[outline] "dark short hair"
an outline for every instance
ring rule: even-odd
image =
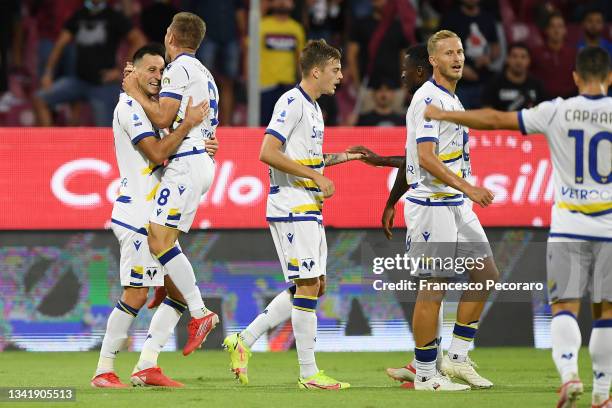
[[[162,59],[165,58],[165,50],[164,46],[158,43],[150,43],[143,46],[136,51],[132,59],[133,63],[135,63],[146,55],[157,55],[162,57]]]
[[[582,15],[582,21],[584,21],[589,15],[594,14],[600,14],[604,19],[605,21],[605,15],[604,11],[600,8],[596,6],[590,6],[585,9]]]
[[[507,54],[511,54],[510,53],[513,49],[517,48],[524,49],[530,56],[530,50],[526,43],[522,42],[514,42],[510,44],[507,49]]]
[[[545,29],[549,27],[551,23],[554,18],[561,18],[565,23],[565,19],[563,16],[560,12],[555,10],[549,14],[548,15],[545,19],[544,23],[544,27]]]
[[[328,61],[341,60],[341,54],[338,49],[330,45],[325,40],[321,39],[319,40],[312,40],[308,41],[301,53],[299,62],[301,71],[303,76],[306,75],[315,67],[323,68]]]
[[[589,46],[580,50],[576,59],[576,71],[583,80],[588,80],[592,79],[605,80],[609,74],[611,67],[611,58],[607,51],[601,47],[597,46]]]
[[[171,30],[177,40],[179,46],[196,50],[198,49],[205,36],[206,30],[206,24],[200,17],[195,14],[188,12],[180,12],[175,14],[170,25]]]
[[[410,47],[406,50],[406,54],[409,61],[416,67],[421,67],[430,73],[433,73],[433,68],[429,61],[429,56],[427,46],[426,44],[417,44]]]

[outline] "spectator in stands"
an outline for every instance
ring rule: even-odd
[[[9,91],[9,63],[16,67],[21,65],[21,48],[20,39],[21,29],[19,16],[20,12],[20,5],[18,0],[6,0],[0,3],[0,112],[6,112],[10,110],[12,106],[20,102],[18,98]],[[8,54],[12,54],[10,58]]]
[[[586,11],[582,20],[583,38],[578,43],[578,50],[586,46],[599,46],[605,49],[612,56],[612,43],[603,37],[605,25],[604,15],[601,10],[593,8]]]
[[[260,29],[260,70],[261,104],[260,124],[264,126],[268,124],[272,116],[275,103],[282,94],[294,86],[298,82],[299,56],[305,44],[305,33],[302,25],[290,17],[294,5],[293,0],[270,0],[270,14],[261,20]]]
[[[361,114],[358,119],[357,126],[378,126],[382,127],[405,126],[405,117],[393,111],[393,89],[394,82],[386,79],[382,79],[374,81],[373,86],[374,90],[373,94],[374,104],[374,109],[370,112]]]
[[[465,62],[462,79],[459,84],[456,92],[466,109],[472,109],[480,106],[480,99],[483,87],[493,74],[491,67],[492,63],[500,56],[500,48],[495,20],[493,16],[480,8],[480,0],[461,0],[461,4],[455,8],[450,9],[443,17],[439,28],[454,31],[462,40],[465,56]]]
[[[180,11],[172,4],[172,0],[154,0],[153,2],[143,9],[140,17],[141,27],[144,34],[147,38],[149,42],[164,44],[164,40],[167,28],[171,24],[173,17]]]
[[[401,63],[403,56],[403,50],[415,41],[416,12],[408,1],[400,0],[371,0],[373,11],[371,15],[357,20],[353,22],[347,49],[347,58],[346,81],[351,83],[354,88],[359,91],[358,105],[356,111],[365,113],[373,108],[371,81],[384,78],[388,80],[394,94],[393,103],[394,110],[401,111],[405,93],[401,87],[400,80]]]
[[[508,54],[503,72],[493,77],[486,86],[483,93],[482,102],[483,106],[505,111],[515,111],[533,107],[545,99],[543,95],[543,90],[540,82],[529,75],[529,68],[531,59],[528,47],[522,43],[514,43],[509,46],[508,50]]]
[[[304,16],[304,26],[306,29],[308,39],[324,39],[329,43],[336,46],[341,46],[343,42],[341,37],[344,29],[345,11],[347,9],[346,0],[306,0]]]
[[[545,94],[547,98],[561,97],[566,98],[576,94],[576,88],[572,77],[572,73],[574,69],[576,54],[576,47],[568,44],[566,38],[567,32],[564,19],[560,13],[554,12],[549,16],[545,26],[544,36],[545,38],[544,45],[532,51],[532,75],[543,84]]]
[[[197,58],[209,69],[213,72],[219,88],[220,96],[219,118],[221,125],[231,125],[234,108],[234,85],[240,74],[241,50],[243,40],[247,33],[247,14],[242,0],[189,0],[186,5],[186,10],[194,13],[201,17],[206,23],[206,36],[196,54]]]
[[[120,90],[119,81],[122,76],[122,69],[116,65],[116,54],[122,39],[128,39],[131,49],[130,56],[146,42],[141,30],[133,27],[130,21],[122,14],[108,7],[105,0],[86,0],[83,7],[75,12],[65,24],[47,61],[44,75],[41,79],[42,90],[39,91],[34,99],[34,103],[38,124],[42,126],[52,126],[52,117],[49,108],[58,104],[77,101],[88,101],[91,105],[96,126],[111,126],[113,110]],[[76,77],[63,77],[54,82],[53,74],[64,49],[73,40],[76,44]]]

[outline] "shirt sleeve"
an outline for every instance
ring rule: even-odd
[[[129,136],[132,143],[135,145],[143,139],[151,136],[156,137],[157,135],[150,121],[147,117],[142,107],[137,102],[133,100],[131,106],[125,105],[126,108],[123,111],[122,119],[121,123]]]
[[[439,101],[435,100],[431,97],[424,97],[416,101],[413,117],[415,127],[416,143],[429,142],[433,142],[438,143],[439,137],[440,122],[438,121],[424,118],[424,112],[427,105],[432,104],[441,108]]]
[[[68,30],[71,34],[75,35],[78,29],[78,22],[80,15],[80,10],[77,10],[76,12],[69,17],[66,21],[63,26],[64,29]]]
[[[284,144],[290,137],[297,123],[300,121],[303,114],[302,107],[302,101],[297,97],[290,95],[284,95],[279,99],[275,105],[273,114],[270,122],[264,133],[274,136]]]
[[[559,104],[564,99],[560,98],[557,98],[551,101],[545,101],[534,107],[529,109],[524,109],[517,112],[520,131],[525,135],[530,134],[536,134],[540,133],[545,134],[550,127],[552,122],[556,116]]]
[[[181,101],[189,81],[189,75],[186,68],[183,65],[170,63],[166,68],[162,77],[162,85],[159,98],[168,97]]]

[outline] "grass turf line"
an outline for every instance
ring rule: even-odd
[[[220,351],[195,352],[192,356],[184,357],[178,353],[161,353],[159,362],[166,375],[187,385],[184,389],[133,388],[118,390],[93,389],[89,384],[98,359],[98,352],[48,353],[0,352],[0,387],[56,387],[63,386],[76,388],[77,403],[53,403],[53,407],[78,407],[147,408],[171,406],[178,408],[187,407],[291,407],[389,407],[393,404],[428,407],[510,407],[519,408],[555,406],[559,380],[548,350],[538,350],[530,348],[479,348],[469,354],[480,365],[479,372],[495,384],[494,389],[452,393],[427,393],[401,389],[398,383],[386,377],[385,368],[403,366],[412,355],[407,353],[317,353],[318,367],[335,378],[351,383],[352,388],[345,391],[304,391],[297,388],[298,365],[295,351],[283,353],[254,353],[249,368],[250,384],[246,387],[238,385],[229,371],[229,359],[227,353]],[[580,355],[580,372],[585,385],[585,392],[578,406],[590,406],[591,372],[588,350],[582,349]],[[119,353],[115,369],[123,382],[128,382],[131,371],[138,358],[138,353]],[[24,408],[28,406],[41,407],[41,403],[0,404],[0,408],[10,405]]]

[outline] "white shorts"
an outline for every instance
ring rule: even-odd
[[[148,245],[147,236],[140,233],[118,225],[113,223],[111,229],[119,242],[120,248],[120,266],[119,266],[121,286],[126,287],[151,287],[164,285],[164,270],[155,257],[150,252]]]
[[[160,185],[155,196],[155,208],[151,215],[150,222],[187,232],[191,227],[201,200],[202,195],[206,193],[210,187],[214,177],[215,170],[214,161],[204,152],[199,154],[188,155],[172,159],[164,170]]]
[[[456,205],[421,205],[407,200],[404,207],[405,219],[407,227],[406,246],[408,255],[413,257],[460,258],[485,258],[493,255],[486,235],[476,215],[472,209],[472,202],[466,198],[462,204]],[[435,270],[417,270],[417,275],[425,276],[429,275],[436,276]]]
[[[327,247],[325,232],[323,225],[315,221],[300,221],[298,222],[270,222],[270,228],[273,239],[282,267],[286,282],[289,282],[295,279],[302,279],[315,278],[326,275]]]
[[[593,303],[600,303],[604,301],[612,302],[612,242],[594,241],[587,241],[558,237],[549,237],[547,245],[547,277],[549,297],[549,302],[554,303],[559,301],[580,299],[586,294],[587,290],[591,293],[591,299]]]

